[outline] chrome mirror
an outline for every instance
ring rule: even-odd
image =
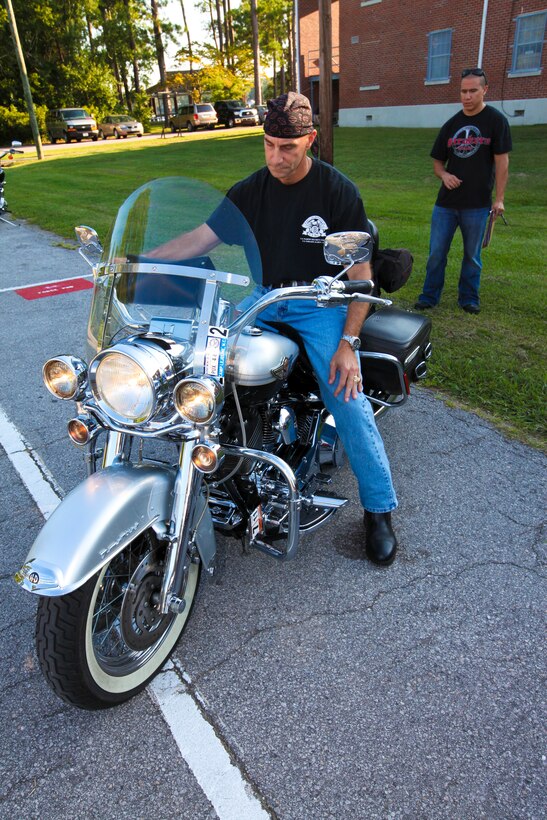
[[[370,261],[371,255],[371,237],[369,233],[361,231],[346,231],[334,233],[327,235],[324,241],[324,255],[327,262],[331,264],[349,266],[359,263]]]
[[[103,249],[96,231],[92,228],[83,225],[75,227],[75,232],[80,243],[79,253],[92,268],[99,262]]]

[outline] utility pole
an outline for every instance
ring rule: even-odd
[[[256,0],[251,0],[250,4],[251,10],[252,35],[253,49],[254,76],[255,94],[255,104],[257,105],[262,104],[262,93],[260,75],[260,60],[259,47],[258,24]]]
[[[10,29],[15,48],[26,103],[29,115],[30,124],[36,148],[38,159],[43,159],[42,144],[34,107],[25,61],[21,46],[15,17],[12,5],[11,0],[5,0],[6,7]]]
[[[332,165],[333,161],[333,116],[332,93],[332,29],[331,0],[319,0],[320,57],[319,62],[320,71],[319,86],[319,137],[320,159]]]

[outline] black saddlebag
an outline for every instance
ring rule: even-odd
[[[374,312],[365,322],[361,335],[361,363],[365,392],[378,391],[394,396],[399,396],[407,393],[404,376],[410,383],[426,377],[426,361],[431,354],[431,345],[429,340],[431,329],[431,319],[424,315],[392,307],[388,307]]]

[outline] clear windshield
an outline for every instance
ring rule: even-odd
[[[130,195],[120,208],[95,276],[95,288],[88,330],[90,355],[134,333],[150,333],[167,335],[184,342],[190,347],[207,345],[206,335],[214,335],[234,321],[239,304],[262,280],[260,257],[254,237],[246,221],[236,207],[219,192],[202,182],[182,177],[166,177],[148,182]],[[218,238],[218,243],[199,252],[192,232],[202,229],[206,222],[208,237]],[[162,248],[175,239],[177,251]]]

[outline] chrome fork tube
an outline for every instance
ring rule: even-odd
[[[160,595],[160,612],[164,614],[170,612],[181,613],[184,609],[183,588],[184,580],[190,558],[188,546],[190,540],[192,519],[202,480],[202,475],[194,466],[191,459],[195,442],[189,441],[182,444],[178,470],[174,487],[174,497],[169,532],[169,545],[165,572]]]
[[[131,437],[123,433],[110,431],[107,436],[107,440],[104,449],[103,461],[102,465],[103,469],[108,467],[118,460],[123,460],[128,457],[131,443]]]

